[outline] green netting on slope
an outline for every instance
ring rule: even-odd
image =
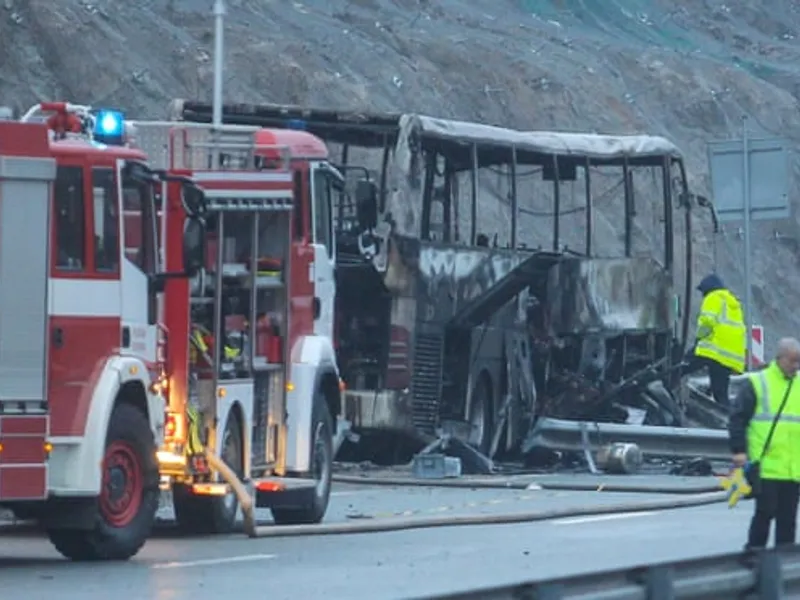
[[[563,19],[566,14],[575,25],[591,31],[614,36],[619,42],[631,44],[655,45],[684,52],[696,49],[699,45],[690,39],[688,33],[677,25],[655,6],[653,0],[520,0],[521,9],[547,19]]]

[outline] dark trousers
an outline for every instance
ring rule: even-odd
[[[800,496],[800,484],[795,482],[764,479],[761,482],[761,490],[755,500],[755,511],[750,524],[747,547],[753,549],[766,547],[769,537],[771,523],[775,519],[775,545],[795,544],[798,503]]]
[[[689,364],[687,372],[695,372],[703,369],[707,369],[710,381],[710,388],[712,396],[717,403],[723,406],[730,406],[729,391],[729,384],[732,370],[711,359],[704,357],[699,357],[693,356]]]

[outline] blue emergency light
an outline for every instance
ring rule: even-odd
[[[303,120],[299,119],[290,119],[286,121],[286,125],[288,129],[304,131],[307,127],[307,122]]]
[[[125,124],[123,112],[111,110],[99,110],[95,116],[95,126],[93,136],[96,141],[110,145],[122,145],[124,140]]]

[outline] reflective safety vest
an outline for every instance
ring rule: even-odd
[[[800,378],[796,375],[792,389],[776,426],[769,446],[765,455],[764,448],[772,424],[785,395],[789,381],[774,361],[764,370],[748,375],[755,392],[756,400],[755,412],[747,428],[748,456],[751,461],[760,461],[761,475],[764,479],[796,481],[800,482]]]
[[[725,289],[720,289],[708,293],[703,300],[697,322],[697,335],[698,341],[694,351],[696,356],[709,358],[739,373],[745,372],[746,333],[741,306],[735,296]]]

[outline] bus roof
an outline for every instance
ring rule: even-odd
[[[548,155],[576,159],[589,158],[594,161],[613,164],[628,160],[636,164],[659,164],[666,157],[677,159],[681,157],[680,149],[664,137],[645,135],[615,135],[538,131],[524,131],[470,122],[439,118],[413,113],[373,113],[358,111],[343,111],[274,104],[225,104],[222,111],[224,123],[284,129],[300,127],[327,142],[380,148],[388,144],[395,144],[402,130],[419,132],[423,138],[436,138],[446,143],[461,144],[475,143],[499,149],[512,146],[519,151],[539,155]],[[175,100],[172,105],[173,118],[196,122],[210,122],[213,107],[209,103],[181,100]]]

